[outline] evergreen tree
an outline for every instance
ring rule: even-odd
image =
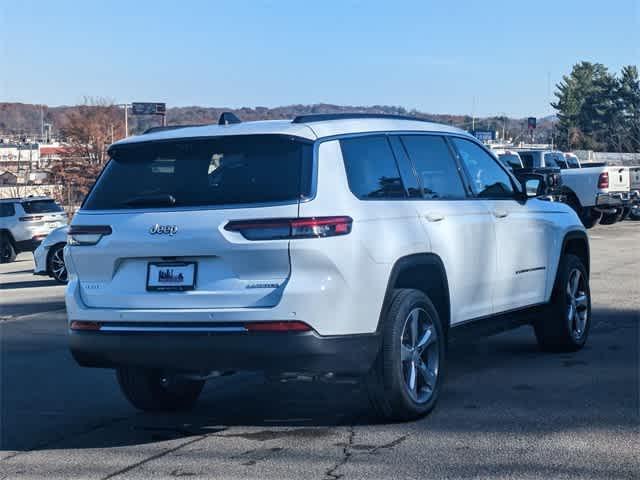
[[[621,142],[623,151],[636,152],[640,152],[640,84],[637,66],[630,65],[623,67],[618,86],[618,106],[622,122]]]

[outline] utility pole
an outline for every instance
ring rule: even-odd
[[[40,108],[41,126],[41,138],[40,136],[41,142],[44,138],[44,107],[41,103]]]
[[[476,97],[474,94],[472,101],[472,131],[475,131],[475,119],[476,101]]]
[[[123,108],[124,112],[124,138],[128,137],[128,109],[130,105],[125,103],[126,104],[119,104],[116,106]]]

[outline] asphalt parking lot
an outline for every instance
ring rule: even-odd
[[[429,417],[407,424],[380,424],[368,416],[366,398],[357,385],[271,384],[258,374],[237,375],[209,381],[196,409],[189,414],[153,415],[136,412],[120,395],[113,372],[76,367],[66,348],[63,288],[50,280],[32,275],[33,261],[23,253],[16,263],[0,266],[0,478],[263,478],[347,479],[404,478],[561,478],[600,479],[637,478],[640,474],[640,373],[639,369],[640,317],[640,221],[591,229],[593,324],[587,348],[574,354],[545,354],[538,351],[530,327],[489,338],[456,344],[450,350],[448,379],[438,407]]]

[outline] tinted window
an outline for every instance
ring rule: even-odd
[[[351,191],[359,198],[364,199],[391,198],[405,198],[406,194],[392,150],[385,135],[357,137],[340,140],[346,170]]]
[[[465,198],[465,191],[454,160],[444,139],[438,136],[422,135],[408,135],[401,138],[414,165],[423,188],[423,194],[425,198]]]
[[[520,152],[519,154],[523,164],[525,168],[533,168],[534,166],[534,157],[532,153],[526,152]]]
[[[25,212],[29,214],[46,213],[62,212],[64,210],[52,200],[35,200],[33,201],[23,201],[22,206]]]
[[[13,203],[0,203],[0,217],[10,217],[15,215],[15,208]]]
[[[545,167],[556,168],[560,168],[560,166],[556,161],[556,154],[549,153],[545,153],[547,154],[544,154]]]
[[[158,208],[172,205],[179,206],[206,206],[295,201],[310,194],[311,186],[312,144],[282,136],[270,135],[249,135],[241,136],[219,137],[215,139],[141,143],[116,147],[111,153],[112,158],[82,208],[89,209]]]
[[[464,139],[456,138],[452,139],[469,174],[473,191],[477,196],[490,198],[499,197],[512,197],[514,192],[512,184],[509,176],[493,157],[473,142]]]
[[[569,168],[580,168],[579,162],[578,158],[572,155],[566,155],[566,161],[568,165]]]
[[[423,196],[421,188],[412,163],[407,155],[405,148],[398,136],[387,136],[388,139],[392,147],[399,169],[402,181],[405,188],[410,198],[418,198],[422,199]]]
[[[504,164],[513,169],[518,169],[522,168],[521,157],[517,154],[505,154],[507,153],[498,155],[499,158]]]

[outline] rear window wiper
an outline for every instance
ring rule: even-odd
[[[123,205],[132,206],[171,206],[175,205],[176,201],[175,196],[168,194],[159,194],[157,195],[140,196],[131,198],[122,202]]]

